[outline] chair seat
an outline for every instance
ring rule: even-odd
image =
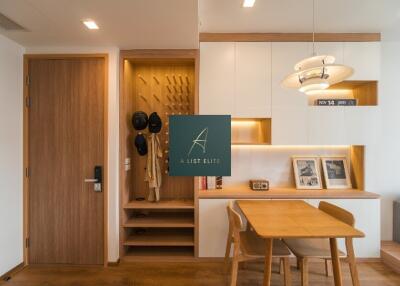
[[[264,239],[260,237],[253,231],[247,230],[249,231],[244,231],[240,232],[240,238],[242,251],[246,255],[256,257],[265,257],[266,243]],[[281,257],[290,256],[291,253],[287,246],[280,240],[274,238],[273,245],[272,257]]]
[[[308,257],[321,258],[325,259],[327,258],[331,258],[331,253],[330,248],[329,239],[321,239],[315,238],[317,239],[311,238],[313,239],[283,239],[286,244],[296,257],[301,257],[305,258]],[[346,257],[345,253],[339,250],[339,257]]]

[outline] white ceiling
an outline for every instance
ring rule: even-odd
[[[0,0],[0,12],[26,28],[30,32],[5,31],[0,29],[0,33],[12,39],[26,47],[47,47],[56,46],[60,47],[85,46],[116,46],[123,49],[134,48],[157,48],[161,49],[174,48],[198,48],[198,0],[192,0]],[[98,24],[101,29],[90,31],[84,27],[81,21],[88,18],[93,18]]]
[[[241,8],[242,0],[200,0],[199,14],[200,26],[200,32],[308,32],[312,31],[312,0],[256,0],[255,4],[253,8]],[[399,25],[400,5],[400,0],[315,0],[316,6],[316,28],[317,32],[380,32],[387,27],[395,24]]]
[[[312,0],[257,0],[253,8],[241,8],[241,0],[0,0],[0,12],[4,14],[19,24],[27,28],[28,32],[0,30],[1,33],[26,47],[84,47],[115,46],[122,49],[157,48],[161,49],[174,48],[198,48],[198,32],[249,32],[310,32],[312,28]],[[316,0],[316,32],[381,32],[385,29],[400,26],[400,0]],[[88,31],[80,21],[91,17],[100,25],[100,30]]]

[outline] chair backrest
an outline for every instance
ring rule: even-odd
[[[324,212],[347,224],[353,227],[354,227],[355,223],[355,219],[352,213],[351,213],[344,209],[332,204],[322,201],[321,201],[319,205],[319,209]]]
[[[243,224],[242,219],[239,213],[235,210],[234,210],[232,201],[231,201],[228,203],[227,210],[229,222],[229,226],[230,234],[231,235],[235,238],[233,239],[239,239],[239,233],[242,229],[243,228]]]

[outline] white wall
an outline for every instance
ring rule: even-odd
[[[292,156],[314,156],[318,157],[329,156],[346,156],[349,165],[350,163],[350,146],[293,146],[255,145],[251,146],[245,145],[233,145],[231,152],[231,177],[223,177],[223,185],[226,187],[233,185],[247,185],[249,179],[268,179],[271,187],[293,187],[295,184],[292,163]],[[320,167],[321,177],[322,175],[322,168]]]
[[[108,203],[108,261],[113,262],[117,261],[119,257],[119,187],[118,183],[119,179],[119,108],[119,49],[114,47],[106,47],[86,48],[80,47],[58,48],[37,47],[25,49],[27,54],[48,54],[67,53],[74,54],[97,53],[107,53],[109,58],[108,75],[108,142],[109,146],[108,151],[109,152],[108,163],[109,170],[108,185],[109,198]]]
[[[384,31],[382,35],[382,61],[381,70],[382,78],[380,84],[379,104],[381,109],[381,125],[379,130],[378,141],[379,151],[377,157],[376,171],[375,175],[377,178],[376,191],[382,195],[381,217],[382,235],[382,240],[392,240],[393,228],[393,200],[400,200],[400,182],[399,177],[400,171],[399,167],[400,153],[400,92],[399,88],[400,70],[400,42],[399,38],[400,32],[400,27],[397,25],[396,29]]]
[[[23,261],[23,189],[22,185],[23,163],[23,143],[22,139],[23,133],[23,94],[22,90],[23,84],[23,56],[24,48],[1,35],[0,36],[0,228],[0,276]]]

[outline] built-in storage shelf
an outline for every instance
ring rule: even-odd
[[[355,99],[357,102],[357,106],[374,106],[378,105],[378,81],[345,81],[337,84],[333,85],[328,89],[316,92],[308,96],[309,105],[316,105],[315,102],[318,99]]]
[[[180,247],[174,246],[129,246],[121,260],[125,262],[130,262],[156,261],[169,261],[174,262],[178,261],[193,260],[194,254],[194,246],[184,246]]]
[[[201,199],[224,199],[228,198],[233,199],[373,199],[380,198],[378,194],[362,191],[355,189],[331,190],[299,190],[295,188],[272,188],[267,191],[253,191],[247,186],[243,185],[241,186],[232,186],[224,188],[220,190],[205,190],[199,191],[198,197]]]
[[[136,51],[121,51],[120,68],[121,72],[120,99],[120,151],[126,165],[120,169],[121,175],[120,244],[120,256],[122,261],[132,261],[157,260],[189,258],[193,259],[195,252],[195,223],[194,180],[190,177],[176,177],[168,175],[169,125],[169,115],[190,115],[196,113],[197,92],[198,76],[196,72],[198,63],[198,52],[194,50],[175,50],[155,51],[140,50]],[[131,121],[132,115],[137,111],[144,111],[149,115],[156,111],[162,121],[162,128],[158,135],[163,156],[160,162],[162,181],[159,202],[151,202],[144,200],[149,194],[149,184],[144,180],[146,173],[147,157],[139,155],[133,143],[135,137],[139,131],[133,129]]]
[[[139,231],[135,230],[128,237],[124,243],[125,246],[194,246],[194,238],[193,229],[140,229]]]
[[[165,200],[157,202],[150,202],[146,200],[142,200],[144,201],[132,201],[124,205],[124,209],[194,209],[194,201],[192,200]]]
[[[123,225],[125,228],[134,227],[162,228],[179,228],[194,227],[194,222],[193,213],[181,213],[159,212],[152,212],[141,216],[133,217],[127,220]]]
[[[233,145],[271,145],[271,118],[236,118],[231,121],[231,139]]]

